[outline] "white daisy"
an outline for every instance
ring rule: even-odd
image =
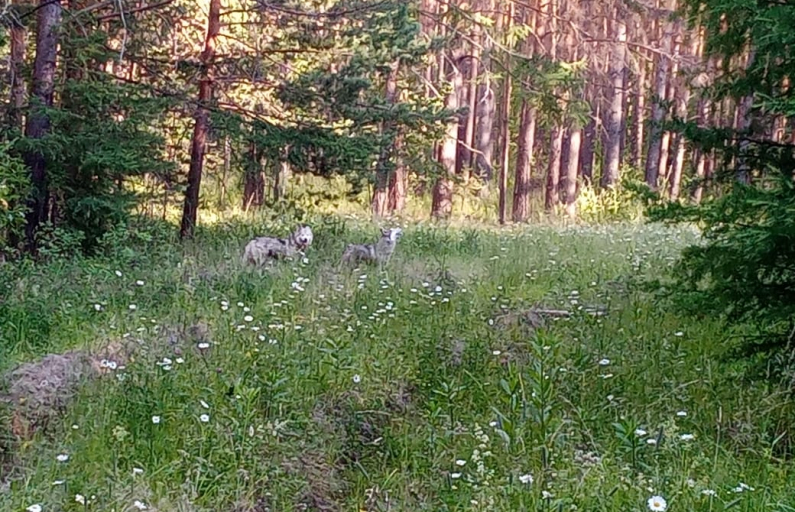
[[[468,461],[461,459],[459,459],[455,461],[455,464],[460,467],[463,467],[466,463]]]
[[[598,364],[602,366],[606,366],[610,364],[610,360],[605,358],[603,359],[601,359]]]
[[[34,504],[26,508],[26,511],[29,512],[42,512],[42,506],[38,504]]]
[[[353,382],[357,384],[361,382],[361,376],[357,374],[353,376]]]
[[[202,423],[206,423],[209,422],[210,418],[208,414],[201,414],[199,418]]]
[[[161,417],[157,415],[153,415],[151,419],[153,424],[159,424],[161,421]]]
[[[519,481],[523,484],[528,485],[532,484],[534,480],[532,475],[530,474],[519,475]]]
[[[67,454],[60,454],[56,456],[56,460],[59,462],[64,462],[68,461],[69,457],[69,455]]]
[[[663,497],[659,496],[653,496],[647,500],[647,504],[650,511],[657,512],[664,512],[667,508],[667,502]]]
[[[680,440],[685,441],[689,441],[694,439],[696,437],[692,434],[684,434],[680,435]]]
[[[134,507],[139,510],[147,510],[147,508],[148,508],[146,504],[138,500],[135,500],[133,504]]]
[[[641,437],[645,436],[647,435],[647,431],[639,428],[634,431],[634,432],[636,436]]]

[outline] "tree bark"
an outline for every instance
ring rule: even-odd
[[[11,20],[10,35],[9,68],[10,76],[10,97],[9,122],[13,127],[21,130],[23,127],[23,109],[25,102],[25,82],[23,72],[25,57],[27,37],[27,29],[16,16]]]
[[[525,99],[521,107],[519,132],[517,140],[517,156],[512,211],[512,221],[517,222],[525,222],[529,219],[530,211],[531,173],[533,159],[533,151],[535,142],[536,122],[535,110]]]
[[[248,211],[252,207],[259,208],[264,204],[265,188],[265,181],[262,168],[262,155],[255,143],[251,142],[249,150],[248,164],[245,172],[245,176],[243,196],[243,207],[244,211]]]
[[[210,125],[208,105],[211,101],[213,96],[214,71],[213,62],[215,55],[217,37],[220,31],[220,16],[221,0],[210,0],[207,29],[203,51],[200,57],[201,69],[198,103],[195,114],[195,122],[191,145],[191,154],[180,233],[180,238],[184,239],[193,237],[196,225],[204,160]]]
[[[737,117],[736,130],[740,137],[736,168],[736,178],[737,182],[747,185],[751,183],[751,171],[747,156],[750,146],[748,139],[748,132],[751,127],[751,111],[754,99],[754,93],[750,92],[742,98],[737,108]],[[750,68],[754,64],[755,58],[755,52],[752,48],[747,56],[746,69]]]
[[[578,174],[579,159],[582,136],[582,129],[578,126],[572,126],[570,130],[569,139],[569,155],[566,168],[565,209],[568,217],[576,219],[577,180]]]
[[[511,67],[511,55],[505,54],[504,67],[505,72],[503,80],[503,88],[501,100],[500,123],[501,145],[500,143],[501,153],[499,184],[499,196],[498,200],[499,216],[499,223],[503,226],[506,222],[506,217],[507,187],[510,157],[510,111],[512,91],[512,81],[510,73]],[[510,1],[507,13],[503,13],[503,21],[502,30],[509,31],[512,25],[514,14],[514,4]]]
[[[394,172],[391,161],[395,154],[396,128],[394,121],[390,119],[381,123],[382,145],[376,166],[374,191],[371,204],[372,215],[378,219],[387,215],[388,211],[388,192],[391,175]],[[399,59],[391,63],[385,86],[385,100],[388,106],[394,104],[398,95],[397,82],[400,62]]]
[[[564,131],[563,127],[558,126],[550,129],[550,150],[547,176],[545,202],[545,210],[549,213],[553,211],[555,207],[560,201],[559,196],[560,168],[561,154]]]
[[[675,30],[675,22],[669,21],[665,26],[661,44],[661,52],[658,56],[654,85],[654,93],[651,124],[649,132],[649,148],[645,168],[645,181],[650,188],[656,191],[659,186],[659,172],[663,147],[663,126],[666,115],[667,82],[670,69],[670,56],[673,44],[673,38]],[[668,7],[672,9],[675,5],[675,0],[668,0]]]
[[[390,212],[402,212],[405,208],[406,200],[407,178],[407,170],[400,155],[400,150],[403,143],[402,136],[398,134],[395,144],[397,158],[396,162],[395,171],[390,175],[389,194],[389,201],[388,208]]]
[[[478,176],[486,183],[490,182],[493,178],[493,153],[494,149],[493,130],[495,111],[495,96],[492,88],[491,71],[491,53],[493,45],[491,37],[484,37],[483,41],[481,57],[483,73],[483,82],[477,86],[477,101],[475,135],[475,170]],[[491,13],[494,9],[494,0],[488,0],[487,7]]]
[[[41,0],[38,7],[37,18],[36,51],[32,81],[31,101],[33,107],[29,113],[25,130],[25,136],[30,139],[41,139],[50,131],[50,120],[42,108],[52,107],[57,60],[59,30],[62,14],[62,3],[57,0]],[[36,235],[40,224],[46,220],[49,195],[45,155],[39,152],[31,151],[24,155],[24,160],[30,171],[32,191],[27,202],[28,212],[26,216],[26,249],[31,252],[36,251]]]
[[[607,122],[607,137],[605,151],[605,157],[601,182],[602,188],[611,188],[615,186],[619,179],[621,160],[621,143],[625,112],[624,90],[625,76],[627,65],[626,60],[627,28],[626,24],[621,18],[621,12],[619,11],[614,21],[615,25],[615,42],[611,57],[609,73],[611,82],[611,96]]]
[[[641,169],[643,161],[644,139],[644,130],[646,118],[645,105],[646,100],[645,95],[646,66],[645,62],[640,61],[639,68],[634,96],[633,109],[633,116],[632,155],[633,166],[637,169]]]
[[[443,168],[443,174],[437,178],[432,191],[432,218],[448,218],[452,212],[453,188],[453,177],[455,173],[458,139],[458,116],[454,115],[448,121],[445,137],[441,146],[439,158]],[[455,50],[448,58],[446,63],[447,71],[447,79],[453,86],[445,101],[445,108],[449,111],[455,111],[458,107],[458,98],[457,93],[462,82],[462,77],[459,67],[458,57],[460,52]]]
[[[589,103],[596,106],[590,117],[588,122],[584,128],[580,154],[580,172],[586,184],[590,185],[593,181],[593,167],[595,151],[595,145],[597,134],[597,120],[600,114],[600,108],[599,103],[592,92]]]

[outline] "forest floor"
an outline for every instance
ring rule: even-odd
[[[506,230],[439,228],[409,225],[384,273],[375,268],[344,271],[337,266],[345,242],[375,241],[378,229],[329,219],[315,224],[315,242],[304,259],[259,273],[240,264],[241,247],[255,231],[252,225],[230,224],[208,228],[185,250],[157,233],[117,242],[114,254],[88,260],[61,260],[33,268],[2,268],[4,299],[0,305],[0,372],[12,377],[5,390],[26,401],[0,408],[0,511],[264,511],[573,510],[786,511],[795,510],[793,463],[786,460],[792,447],[790,398],[771,385],[740,380],[742,367],[721,358],[733,342],[716,320],[688,318],[643,289],[641,281],[669,273],[681,248],[697,239],[693,231],[655,226],[539,227]],[[35,419],[40,428],[25,434]],[[33,363],[9,374],[21,362]]]

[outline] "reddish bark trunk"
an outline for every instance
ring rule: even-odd
[[[212,99],[214,77],[213,62],[215,55],[216,39],[220,31],[220,0],[210,0],[210,4],[204,49],[200,57],[201,69],[198,103],[195,114],[195,122],[191,145],[191,154],[180,233],[180,239],[193,238],[196,224],[199,202],[200,190],[207,139],[209,133],[210,125],[208,105]]]
[[[550,130],[550,147],[549,162],[547,176],[545,203],[545,209],[548,213],[553,211],[556,205],[560,202],[559,195],[560,169],[561,154],[564,131],[563,127],[555,127]]]
[[[523,100],[521,112],[519,132],[517,140],[517,156],[512,211],[512,221],[517,222],[526,222],[530,215],[531,174],[536,125],[535,111],[527,102]]]
[[[37,17],[36,52],[34,63],[31,98],[32,108],[28,116],[24,135],[31,139],[41,139],[50,131],[50,120],[40,107],[49,107],[53,105],[54,83],[56,71],[58,44],[58,32],[62,15],[62,6],[59,0],[40,0]],[[40,224],[46,220],[49,201],[49,194],[45,156],[41,153],[32,151],[24,155],[24,160],[30,170],[32,190],[27,202],[28,210],[26,217],[26,249],[32,252],[36,251],[36,235]]]
[[[577,181],[579,158],[582,136],[582,130],[578,127],[571,127],[569,138],[568,159],[566,169],[566,192],[565,196],[566,214],[572,218],[576,218]]]
[[[448,122],[445,137],[440,150],[439,160],[444,169],[444,174],[438,177],[434,185],[432,193],[432,218],[448,218],[452,212],[453,188],[452,177],[455,173],[457,153],[458,131],[458,116],[453,116]],[[462,77],[456,52],[453,53],[447,64],[448,73],[447,79],[453,86],[445,101],[446,110],[455,111],[458,107],[458,97],[456,91],[459,90]]]
[[[391,175],[394,171],[391,167],[391,161],[395,154],[395,144],[396,138],[394,122],[390,120],[382,123],[381,134],[384,138],[376,166],[374,191],[371,205],[372,215],[378,218],[386,216],[388,212],[388,192]],[[398,94],[397,83],[399,68],[399,59],[391,64],[389,73],[386,79],[385,102],[390,105],[395,103]]]
[[[615,22],[615,42],[611,59],[609,72],[612,85],[609,110],[607,117],[607,131],[605,153],[601,183],[603,188],[615,187],[619,179],[621,159],[621,144],[625,113],[624,87],[626,68],[626,52],[627,30],[625,22],[617,18]]]

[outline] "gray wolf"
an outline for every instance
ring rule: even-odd
[[[244,263],[248,263],[260,266],[267,262],[275,259],[292,258],[299,254],[304,252],[313,242],[313,233],[310,227],[305,225],[301,225],[286,239],[265,236],[255,238],[248,243],[245,248],[243,258]]]
[[[353,264],[357,264],[361,262],[370,263],[386,264],[389,260],[394,252],[398,241],[402,234],[402,230],[399,228],[381,229],[382,237],[374,244],[349,244],[344,251],[342,258],[342,263]]]

